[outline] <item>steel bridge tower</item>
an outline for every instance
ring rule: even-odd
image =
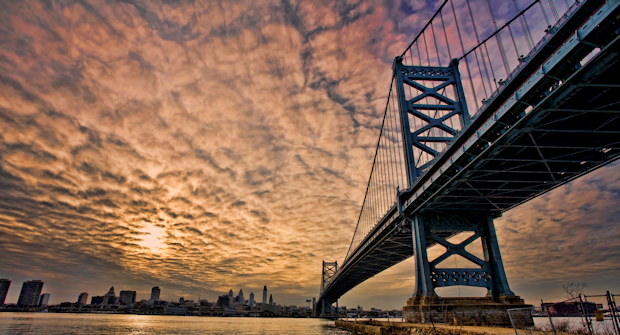
[[[436,297],[435,288],[458,285],[487,287],[489,297],[514,296],[508,285],[501,258],[491,214],[483,213],[467,217],[461,214],[448,212],[448,215],[432,215],[416,214],[412,217],[405,217],[411,224],[414,251],[416,279],[414,297]],[[457,115],[462,130],[469,126],[469,117],[458,66],[458,60],[453,60],[448,67],[418,66],[403,66],[402,57],[397,57],[392,65],[397,87],[398,107],[401,123],[401,130],[407,176],[408,189],[412,186],[418,176],[425,167],[416,167],[416,158],[413,153],[414,146],[434,157],[438,153],[426,144],[432,142],[440,142],[449,143],[458,131],[445,122]],[[471,269],[462,268],[438,269],[437,265],[452,255],[459,255],[479,266]],[[426,240],[433,240],[446,248],[446,252],[431,262],[428,261]],[[465,247],[477,239],[481,239],[484,252],[484,261],[466,251]],[[451,244],[445,239],[461,232],[473,232],[472,236],[459,244]],[[438,129],[452,136],[421,136],[433,128]],[[425,125],[412,132],[410,126],[409,115]],[[405,87],[412,88],[419,93],[410,99],[406,98]],[[435,111],[435,115],[442,115],[434,118],[420,112],[420,110]],[[454,92],[454,100],[442,93],[448,88]],[[435,103],[420,103],[430,97]]]
[[[321,294],[323,294],[326,286],[328,286],[338,271],[338,266],[337,261],[333,262],[327,262],[323,261],[322,273],[321,282]],[[325,316],[328,312],[335,311],[337,314],[338,308],[338,304],[337,300],[322,300],[320,308],[320,312],[321,316]]]

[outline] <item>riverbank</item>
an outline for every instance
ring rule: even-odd
[[[433,325],[403,322],[395,322],[368,320],[353,322],[355,321],[348,321],[336,320],[335,324],[338,328],[350,331],[356,334],[385,335],[417,334],[440,335],[454,334],[467,335],[515,335],[515,330],[511,328],[472,326],[456,326],[441,324],[437,324]],[[517,329],[517,334],[530,335],[548,335],[550,332]],[[573,333],[558,332],[558,335],[568,335]]]

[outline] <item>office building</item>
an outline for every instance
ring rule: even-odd
[[[262,303],[265,304],[267,304],[267,288],[268,287],[264,286],[263,293],[263,299]]]
[[[272,295],[270,295],[269,300],[269,305],[273,306],[273,300]]]
[[[0,306],[2,306],[4,304],[11,282],[10,280],[6,279],[0,279]]]
[[[22,289],[19,296],[17,305],[20,307],[33,307],[37,306],[40,298],[41,292],[44,282],[37,280],[33,280],[31,281],[27,281],[23,283]]]
[[[103,304],[104,300],[104,297],[102,296],[93,296],[91,299],[91,305],[98,305]]]
[[[48,306],[50,297],[50,295],[49,293],[45,293],[41,295],[39,301],[38,306],[43,308]]]
[[[114,287],[111,287],[109,291],[109,292],[104,295],[104,304],[107,305],[113,305],[118,303],[118,299],[115,293]]]
[[[240,289],[238,296],[239,304],[241,305],[245,305],[245,301],[242,289]]]
[[[131,291],[127,290],[125,291],[121,291],[119,295],[120,302],[125,305],[128,305],[135,302],[136,300],[136,291]]]
[[[87,304],[88,294],[87,292],[84,292],[79,295],[77,303],[80,304],[85,305]]]
[[[255,293],[251,292],[249,298],[249,304],[250,306],[254,306],[255,304],[254,298],[254,294]]]
[[[222,307],[229,306],[231,301],[230,302],[230,297],[227,295],[223,295],[219,297],[218,298],[218,303],[217,301],[218,306]]]
[[[156,301],[160,300],[160,295],[161,291],[159,287],[157,286],[152,288],[151,297],[151,299],[149,300]]]

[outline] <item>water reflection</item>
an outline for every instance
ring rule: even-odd
[[[349,334],[348,332],[335,328],[333,321],[318,319],[262,318],[237,318],[170,316],[130,315],[74,314],[44,313],[0,313],[0,335],[9,334],[100,334],[162,334],[250,334],[254,335],[281,334],[299,334],[322,335]]]

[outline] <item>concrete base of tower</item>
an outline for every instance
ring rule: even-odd
[[[408,322],[419,323],[441,323],[457,325],[479,325],[512,327],[511,318],[517,328],[529,327],[534,325],[532,317],[532,305],[526,305],[519,296],[501,296],[496,299],[489,297],[439,297],[413,297],[408,300],[407,305],[403,307],[403,315]],[[507,310],[511,310],[509,315]]]

